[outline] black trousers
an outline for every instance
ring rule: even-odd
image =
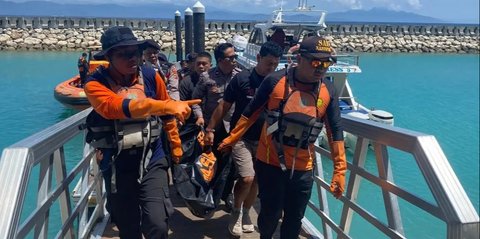
[[[294,171],[292,178],[290,180],[290,170],[284,172],[278,167],[267,164],[257,159],[255,167],[259,189],[259,195],[261,206],[258,218],[258,225],[261,239],[271,239],[276,229],[278,223],[283,211],[283,219],[281,227],[280,239],[297,239],[299,235],[301,227],[301,220],[304,216],[307,204],[310,198],[313,184],[313,171]]]
[[[120,238],[131,239],[142,239],[142,232],[145,238],[168,238],[168,218],[173,213],[174,209],[169,197],[167,167],[164,158],[151,162],[148,166],[141,182],[138,181],[139,175],[140,160],[142,155],[142,150],[127,150],[122,152],[115,160],[116,178],[116,193],[112,193],[112,187],[111,183],[112,173],[111,166],[105,168],[106,163],[102,162],[101,166],[105,182],[107,194],[107,209],[111,215],[112,219],[116,224],[119,230]],[[109,159],[108,152],[104,152],[104,160]]]
[[[85,71],[83,72],[79,72],[80,78],[80,83],[82,87],[85,85],[85,82],[87,78],[87,72]]]
[[[217,159],[221,159],[225,157],[230,157],[230,153],[227,154],[229,155],[224,155],[224,153],[217,151],[217,149],[221,142],[228,136],[228,132],[226,130],[224,125],[223,120],[222,120],[215,129],[215,136],[213,144],[213,152]],[[230,165],[229,166],[230,170],[225,183],[221,198],[224,201],[226,201],[228,197],[232,192],[236,177],[236,168],[233,162],[234,161],[229,161]]]

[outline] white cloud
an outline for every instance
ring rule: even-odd
[[[392,4],[391,2],[388,6],[388,9],[395,10],[393,11],[398,11],[402,10],[402,7],[398,4],[392,2]]]
[[[346,10],[353,9],[362,9],[363,7],[362,1],[358,0],[336,0],[334,1],[330,0],[326,0],[332,4],[338,4],[342,6],[342,7],[346,7],[345,11]]]
[[[423,6],[421,2],[422,0],[340,0],[339,2],[343,4],[343,5],[348,4],[355,6],[360,6],[360,8],[365,5],[365,8],[369,8],[380,7],[387,8],[393,10],[399,11],[402,10],[407,11],[418,10],[422,8]]]
[[[421,8],[422,7],[422,3],[421,5],[420,0],[409,0],[407,1],[410,6],[417,10]]]
[[[271,7],[269,8],[280,6],[280,0],[201,0],[200,2],[207,7],[209,6],[213,6],[217,8],[222,8],[227,10],[236,11],[240,9],[255,10],[260,9],[264,7]],[[198,0],[156,0],[159,1],[169,1],[176,4],[180,4],[191,5],[195,4]],[[144,0],[147,1],[153,1],[151,0]]]

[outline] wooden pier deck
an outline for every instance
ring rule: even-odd
[[[169,228],[170,226],[169,234],[169,238],[174,239],[217,239],[234,238],[236,237],[231,237],[228,231],[229,214],[223,210],[225,205],[221,204],[213,217],[207,220],[196,217],[188,210],[183,201],[178,195],[174,187],[170,185],[170,193],[173,204],[175,208],[175,212],[170,219]],[[113,239],[119,238],[117,229],[113,224],[109,224],[103,234],[102,238]],[[257,199],[257,203],[253,206],[255,210],[251,210],[250,214],[252,221],[256,224],[259,208],[259,203]],[[252,233],[244,233],[240,239],[249,239],[260,238],[257,227],[255,226],[256,231]],[[309,236],[302,232],[301,239],[310,238]],[[279,227],[277,227],[277,232],[273,238],[279,238]]]

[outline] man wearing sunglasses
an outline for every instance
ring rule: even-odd
[[[200,75],[199,81],[192,95],[192,99],[205,99],[201,106],[196,106],[192,107],[194,113],[197,118],[196,124],[200,126],[208,125],[208,122],[220,100],[221,100],[227,86],[231,80],[240,70],[236,67],[237,61],[236,63],[237,56],[231,43],[221,43],[214,50],[214,55],[216,62],[216,66],[212,68],[207,72]]]
[[[223,97],[226,89],[232,78],[241,70],[237,68],[237,56],[234,50],[234,46],[229,43],[222,43],[214,48],[214,55],[216,62],[216,66],[201,74],[198,82],[192,95],[192,99],[202,99],[203,101],[201,107],[198,105],[193,106],[192,109],[196,118],[196,124],[200,126],[204,126],[208,125],[209,121],[212,116],[215,109]],[[221,154],[216,151],[216,147],[221,140],[226,137],[228,125],[225,125],[229,119],[233,112],[233,106],[231,110],[227,115],[224,122],[223,119],[214,129],[208,128],[204,130],[216,133],[215,134],[215,142],[206,141],[206,145],[214,145],[214,153],[217,159],[223,158]],[[222,196],[222,200],[226,202],[227,211],[231,210],[232,204],[233,202],[231,194],[234,180],[234,170],[231,170],[224,189],[224,193]]]
[[[107,195],[107,208],[119,230],[120,238],[142,239],[142,233],[144,238],[168,238],[168,219],[173,211],[173,206],[169,199],[167,170],[168,164],[159,134],[162,129],[167,133],[173,161],[177,163],[183,153],[175,118],[182,121],[190,115],[190,104],[197,104],[202,101],[173,101],[168,95],[165,84],[160,75],[152,68],[140,66],[141,62],[142,50],[148,46],[159,49],[158,45],[144,41],[138,41],[131,29],[124,27],[112,27],[104,32],[101,38],[102,51],[94,55],[95,59],[106,59],[109,63],[108,68],[99,68],[87,81],[85,87],[85,93],[94,110],[87,116],[87,141],[94,147],[99,150],[101,158],[99,164],[104,178]],[[151,155],[147,163],[146,155]],[[158,125],[163,124],[163,129]],[[162,119],[160,123],[158,116]]]
[[[255,94],[254,98],[246,108],[230,135],[222,141],[218,150],[225,150],[233,146],[264,111],[268,113],[261,133],[256,155],[257,159],[255,167],[259,190],[259,194],[261,207],[258,219],[258,226],[262,239],[270,239],[275,231],[279,220],[283,216],[281,228],[281,238],[297,238],[301,228],[301,223],[311,192],[313,184],[313,169],[316,155],[315,154],[314,144],[323,126],[326,126],[332,158],[334,162],[334,170],[330,190],[336,198],[340,198],[344,189],[346,162],[343,137],[343,133],[337,95],[331,82],[323,80],[329,66],[336,61],[333,51],[328,40],[317,36],[305,38],[301,43],[297,60],[297,66],[291,67],[284,71],[276,72],[266,77]]]
[[[231,157],[236,167],[239,176],[234,188],[234,203],[228,228],[231,235],[237,237],[241,236],[244,232],[249,233],[254,232],[254,226],[249,216],[249,212],[257,197],[257,185],[254,179],[255,175],[254,167],[255,153],[264,119],[262,116],[256,122],[233,148]],[[283,50],[279,45],[272,41],[268,41],[261,46],[257,59],[257,65],[251,70],[244,70],[236,75],[227,87],[224,97],[215,110],[207,128],[216,128],[217,123],[224,117],[234,103],[235,107],[231,122],[230,129],[234,128],[244,109],[253,98],[256,90],[267,75],[275,71],[279,63],[280,58],[283,54]],[[207,141],[212,142],[215,136],[213,132],[207,132],[206,137]]]

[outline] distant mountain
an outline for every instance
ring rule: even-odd
[[[373,8],[369,10],[351,10],[344,12],[338,12],[327,15],[327,22],[391,22],[414,23],[443,23],[443,21],[438,19],[413,13],[401,11],[396,11],[380,8]]]
[[[19,3],[6,1],[0,1],[0,15],[37,16],[60,16],[83,17],[105,17],[128,18],[152,18],[173,19],[175,10],[179,10],[183,13],[187,6],[167,4],[163,3],[151,4],[140,4],[127,6],[114,4],[63,4],[41,1],[32,1]],[[327,22],[399,22],[422,23],[441,23],[441,20],[408,12],[395,11],[385,9],[375,8],[370,10],[352,10],[344,12],[339,12],[329,13],[326,18]],[[254,14],[230,11],[226,11],[215,7],[208,7],[206,10],[206,16],[207,20],[227,20],[250,21],[264,21],[270,18],[272,14]],[[300,14],[289,17],[296,20],[307,21],[318,21],[318,17],[309,16]]]
[[[63,4],[41,1],[32,1],[19,3],[4,1],[0,1],[0,15],[43,16],[60,16],[83,17],[114,17],[137,18],[173,18],[175,12],[180,7],[164,4],[144,5],[140,7],[136,6],[125,6],[113,4]]]
[[[61,4],[52,2],[38,1],[32,1],[19,3],[6,1],[0,1],[0,15],[29,16],[60,16],[83,17],[100,17],[133,18],[148,18],[173,19],[176,10],[183,12],[188,6],[175,5],[162,3],[154,4],[138,4],[134,6],[113,4]],[[238,20],[236,18],[237,15],[239,20],[261,20],[266,19],[267,14],[259,17],[252,14],[231,12],[213,8],[208,8],[206,11],[206,19]]]

